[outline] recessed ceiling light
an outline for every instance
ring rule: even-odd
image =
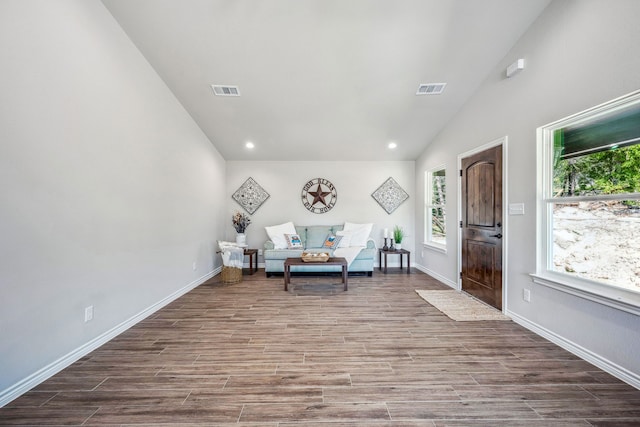
[[[398,145],[394,142],[389,142],[388,144],[388,148],[391,149],[395,149],[397,146]]]
[[[253,142],[249,141],[247,143],[246,141],[245,147],[248,149],[253,149],[255,146]]]

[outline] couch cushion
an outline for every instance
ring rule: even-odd
[[[296,232],[300,237],[303,247],[306,247],[306,226],[297,226],[296,224],[295,228]]]
[[[332,226],[306,226],[306,237],[305,248],[322,248],[327,234],[334,232]]]
[[[349,232],[352,234],[351,239],[351,246],[366,246],[372,229],[373,225],[372,223],[360,224],[345,222],[344,229],[345,232]]]
[[[283,224],[267,227],[265,229],[271,241],[274,243],[275,249],[284,249],[288,247],[286,239],[284,234],[296,234],[296,230],[294,225],[291,221]]]
[[[301,238],[299,234],[285,234],[285,237],[287,241],[287,245],[288,249],[301,249],[303,248],[303,244],[301,240]]]
[[[342,239],[342,237],[332,233],[329,233],[326,237],[322,247],[324,248],[331,249],[336,249]]]
[[[350,232],[342,231],[338,231],[337,230],[336,235],[341,237],[341,239],[338,245],[338,247],[343,248],[350,247],[351,245],[351,241],[352,233]]]
[[[303,250],[299,249],[274,249],[272,250],[265,251],[265,260],[269,259],[270,260],[284,260],[287,258],[298,258],[302,256]]]

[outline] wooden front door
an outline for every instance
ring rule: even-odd
[[[462,227],[462,269],[461,274],[462,290],[495,307],[502,310],[502,148],[501,145],[462,159],[461,166]]]

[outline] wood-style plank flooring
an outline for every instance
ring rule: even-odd
[[[284,292],[282,277],[266,278],[264,272],[244,276],[243,282],[227,286],[213,278],[0,410],[0,425],[145,425],[284,426],[592,426],[640,426],[640,392],[511,321],[454,322],[418,297],[414,289],[447,289],[443,285],[418,270],[409,275],[395,271],[385,275],[376,271],[372,277],[350,276],[348,292],[343,292],[339,277],[294,277],[289,292]]]

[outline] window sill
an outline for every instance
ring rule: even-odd
[[[620,288],[613,287],[594,282],[567,280],[566,278],[553,275],[546,275],[530,274],[534,283],[551,288],[623,311],[640,316],[640,294]]]
[[[446,246],[438,244],[427,242],[423,242],[423,246],[424,248],[445,254],[447,253],[447,249]]]

